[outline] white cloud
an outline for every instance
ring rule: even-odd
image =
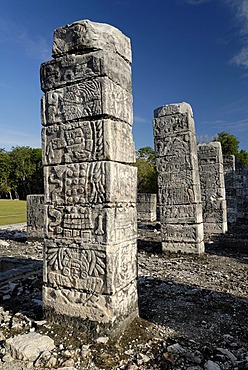
[[[186,4],[187,3],[191,5],[199,5],[212,1],[210,0],[186,0]]]
[[[147,123],[147,120],[144,118],[140,116],[134,116],[134,122],[139,123]]]
[[[248,118],[246,118],[241,120],[235,121],[227,121],[223,120],[209,121],[202,122],[201,125],[201,126],[205,125],[203,126],[211,127],[216,129],[216,131],[225,131],[240,132],[248,129]]]
[[[238,66],[243,68],[248,69],[248,1],[246,0],[225,0],[229,6],[230,6],[234,9],[238,26],[240,30],[240,39],[243,46],[239,52],[231,59],[231,63]]]
[[[51,54],[50,49],[51,51],[51,45],[48,45],[47,41],[44,37],[40,36],[30,36],[27,28],[21,24],[18,24],[9,20],[0,17],[0,43],[8,43],[11,45],[17,45],[21,47],[25,53],[33,58],[38,59],[43,61],[49,59]]]

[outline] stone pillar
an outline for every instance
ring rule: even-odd
[[[226,198],[227,210],[227,222],[230,224],[235,224],[237,220],[238,211],[237,206],[236,183],[235,162],[235,156],[233,155],[224,155],[223,158],[224,175],[225,183]]]
[[[227,230],[227,212],[225,194],[223,162],[222,151],[220,142],[209,142],[211,143],[199,144],[198,147],[198,160],[200,177],[202,201],[203,213],[204,235],[206,239],[214,235],[225,233]]]
[[[160,209],[162,244],[162,250],[172,252],[195,253],[200,254],[204,252],[204,243],[201,196],[197,154],[197,148],[195,134],[195,128],[192,110],[189,104],[185,103],[166,105],[155,110],[153,123],[154,129],[155,150],[158,176],[158,201]]]
[[[156,221],[157,217],[157,196],[156,194],[146,193],[138,193],[137,196],[137,211],[138,221],[152,221],[150,222]]]
[[[45,186],[45,253],[43,298],[45,316],[56,322],[72,324],[90,331],[89,336],[110,334],[137,315],[136,261],[137,253],[136,178],[136,168],[128,164],[135,162],[135,153],[132,132],[132,118],[131,55],[130,40],[117,29],[109,25],[83,20],[57,29],[54,34],[53,51],[54,60],[41,65],[41,86],[45,94],[42,99],[42,123],[44,127],[42,131]]]
[[[27,198],[27,236],[28,240],[36,240],[43,241],[44,237],[44,195],[28,195]]]
[[[247,222],[248,216],[248,170],[244,164],[237,158],[236,157],[235,164],[235,183],[236,189],[237,211],[237,219],[240,220],[246,220]]]

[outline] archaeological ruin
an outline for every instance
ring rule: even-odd
[[[221,234],[227,232],[227,212],[225,194],[225,189],[224,176],[222,150],[220,142],[209,142],[211,143],[198,144],[198,159],[201,189],[201,193],[203,213],[204,235],[205,240],[213,235]]]
[[[103,335],[114,333],[123,325],[138,315],[137,302],[137,224],[136,205],[137,169],[129,164],[135,162],[135,154],[132,134],[133,112],[132,107],[131,52],[130,40],[117,29],[109,25],[83,20],[57,29],[54,33],[53,50],[53,60],[41,65],[41,86],[44,93],[42,100],[42,137],[45,186],[45,250],[43,300],[45,316],[55,322],[68,323],[90,330],[90,335]]]
[[[149,221],[151,222],[156,221],[157,217],[157,196],[156,194],[146,193],[138,193],[137,196],[137,217],[138,221]]]
[[[195,134],[195,128],[192,110],[189,104],[185,103],[166,105],[155,110],[153,123],[154,131],[154,143],[158,176],[158,202],[160,209],[162,248],[163,252],[204,253],[204,241],[202,211],[200,182],[198,164],[196,139]]]

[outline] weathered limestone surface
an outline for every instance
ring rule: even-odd
[[[55,321],[69,323],[89,329],[90,335],[109,334],[137,315],[137,289],[136,285],[137,273],[136,261],[137,255],[136,168],[129,164],[135,162],[135,155],[132,130],[131,52],[129,39],[112,26],[99,24],[85,20],[57,29],[54,34],[53,55],[56,59],[41,65],[41,85],[45,94],[42,99],[42,135],[45,188],[45,252],[43,297],[46,316]]]
[[[200,178],[203,213],[204,232],[205,238],[211,237],[213,235],[224,233],[227,231],[227,212],[225,194],[224,174],[223,165],[223,161],[221,145],[219,142],[210,142],[212,143],[198,144],[198,158]]]
[[[28,195],[27,198],[27,236],[29,240],[43,240],[44,238],[44,195]]]
[[[137,216],[139,221],[156,221],[157,217],[157,196],[156,194],[144,193],[138,193],[137,196]]]
[[[185,103],[173,104],[164,106],[155,110],[153,123],[154,131],[155,150],[158,175],[158,201],[160,209],[162,244],[163,251],[181,252],[188,253],[197,253],[199,254],[204,252],[204,242],[200,183],[194,122],[192,110],[189,104]]]
[[[55,58],[65,54],[73,54],[71,53],[84,54],[91,51],[104,50],[108,55],[109,51],[121,56],[125,60],[130,63],[132,62],[131,46],[129,38],[116,28],[107,24],[99,23],[88,20],[80,20],[68,25],[56,29],[54,33],[53,50],[53,57]]]

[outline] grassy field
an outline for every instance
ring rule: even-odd
[[[26,222],[26,201],[12,200],[0,200],[0,226],[11,224],[21,223]]]

